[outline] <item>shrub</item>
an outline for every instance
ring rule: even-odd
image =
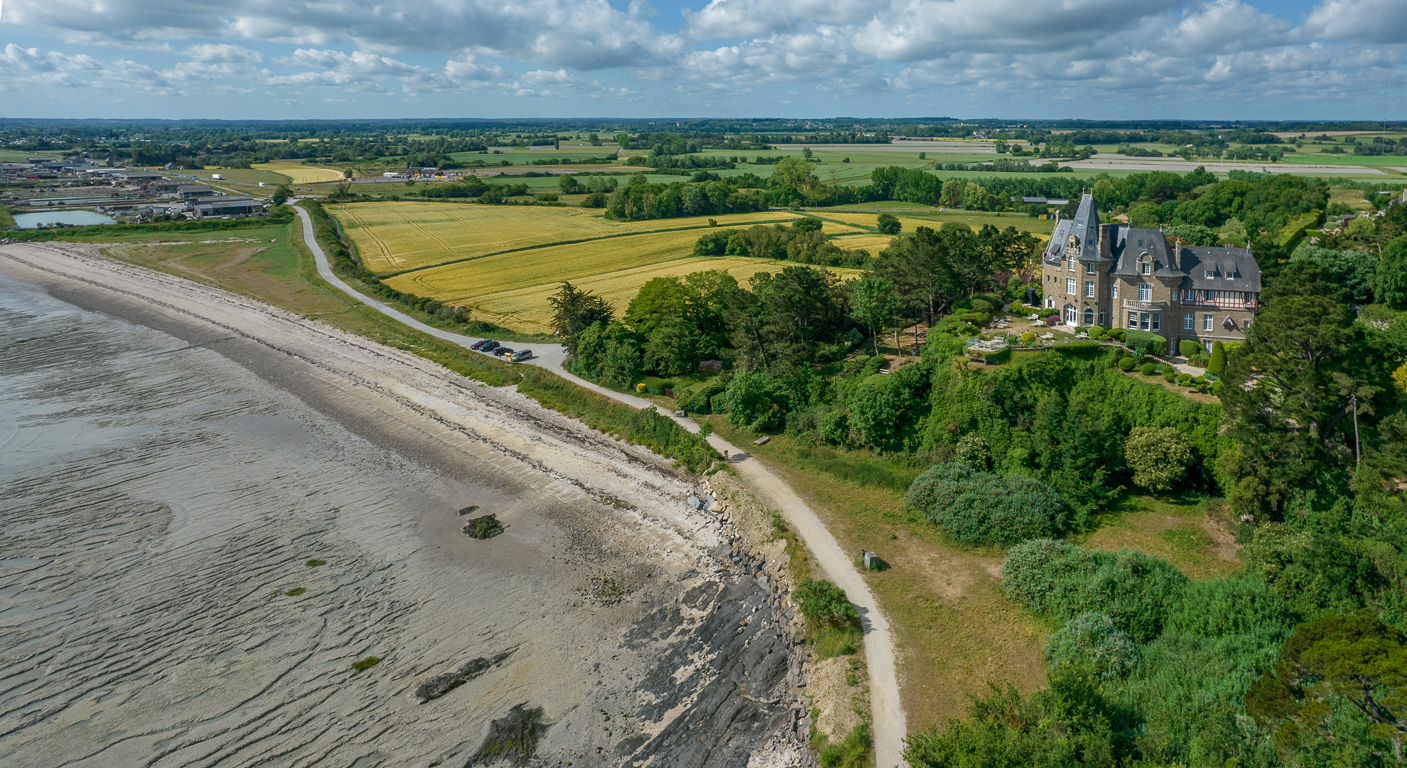
[[[835,629],[846,629],[861,630],[861,622],[857,609],[848,599],[844,591],[834,584],[825,580],[809,579],[801,584],[793,593],[793,597],[807,624],[812,630]]]
[[[1170,383],[1174,381],[1177,374],[1176,369],[1172,366],[1168,365],[1163,367],[1162,375],[1165,381]]]
[[[1121,371],[1127,372],[1132,371],[1136,364],[1134,357],[1123,357],[1118,362],[1118,366]]]
[[[1145,376],[1153,376],[1157,370],[1157,366],[1151,362],[1145,362],[1140,367],[1140,373]]]
[[[1190,386],[1192,379],[1192,375],[1185,373],[1179,373],[1176,377],[1177,385],[1185,387]]]
[[[711,412],[710,402],[713,397],[723,392],[727,386],[715,379],[680,394],[676,402],[677,407],[689,413],[700,414],[707,414]]]
[[[1037,337],[1035,333],[1031,331],[1025,331],[1020,336],[1021,341],[1026,344],[1034,343]]]
[[[1091,326],[1086,330],[1090,338],[1096,340],[1103,338],[1106,334],[1106,330],[1100,326]]]
[[[382,660],[378,657],[374,656],[368,656],[352,664],[353,669],[358,672],[362,672],[375,666]]]
[[[1151,354],[1159,356],[1165,355],[1167,351],[1167,339],[1160,335],[1145,331],[1137,330],[1126,330],[1124,338],[1124,343],[1138,355],[1142,356]]]
[[[986,439],[976,432],[971,432],[964,435],[958,440],[955,451],[959,462],[975,471],[986,471],[990,469],[992,459],[990,445]]]
[[[1038,538],[1012,547],[1003,568],[1002,586],[1007,595],[1037,612],[1064,622],[1091,610],[1103,613],[1136,642],[1145,642],[1160,634],[1167,617],[1180,601],[1189,579],[1168,562],[1130,550],[1113,553],[1083,549],[1067,543]]]
[[[1210,393],[1215,396],[1219,397],[1223,389],[1223,384],[1220,380],[1215,382],[1213,382],[1210,388]]]
[[[1193,447],[1190,441],[1172,426],[1159,429],[1145,427],[1135,427],[1125,441],[1124,452],[1127,465],[1133,471],[1132,480],[1136,485],[1157,492],[1168,491],[1185,476],[1186,470],[1193,458]]]
[[[1185,358],[1190,358],[1202,352],[1202,346],[1195,341],[1190,339],[1181,339],[1178,343],[1179,353]]]
[[[1125,329],[1116,328],[1108,330],[1105,336],[1122,342],[1125,338]]]
[[[644,382],[640,382],[635,387],[637,394],[645,394],[647,391],[647,384]]]
[[[1204,352],[1199,352],[1188,359],[1187,364],[1193,367],[1206,368],[1209,362],[1209,358]]]
[[[934,465],[913,481],[905,498],[956,541],[972,544],[1014,544],[1021,541],[1051,536],[1061,531],[1065,525],[1068,508],[1063,498],[1039,481],[1022,477],[1007,478],[970,469],[963,463]]]
[[[1208,374],[1219,376],[1224,373],[1226,364],[1226,352],[1223,344],[1220,340],[1213,343],[1213,347],[1206,370]]]
[[[713,400],[716,409],[720,397],[729,422],[739,428],[756,432],[773,429],[780,425],[785,413],[775,401],[772,383],[762,374],[749,371],[742,371],[737,373],[722,394]]]
[[[1139,659],[1138,646],[1104,614],[1096,612],[1086,612],[1074,618],[1053,634],[1044,649],[1044,655],[1050,669],[1055,670],[1066,664],[1086,667],[1099,677],[1106,679],[1122,679],[1136,666]]]

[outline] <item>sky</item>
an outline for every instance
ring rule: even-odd
[[[283,119],[377,117],[947,117],[1132,119],[1407,120],[1407,0],[1284,0],[1185,2],[1167,0],[400,0],[0,0],[0,117]]]

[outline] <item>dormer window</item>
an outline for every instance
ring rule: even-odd
[[[1205,270],[1205,279],[1215,279],[1215,274],[1213,270]]]
[[[1140,264],[1140,273],[1143,275],[1151,275],[1151,264],[1145,261]]]

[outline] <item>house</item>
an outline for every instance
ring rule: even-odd
[[[1178,340],[1191,339],[1209,351],[1215,341],[1242,341],[1259,305],[1262,275],[1249,249],[1189,246],[1176,240],[1169,242],[1162,230],[1135,228],[1120,224],[1101,224],[1091,195],[1085,194],[1073,219],[1059,220],[1041,262],[1045,308],[1054,311],[1066,327],[1102,326],[1148,331],[1167,337],[1170,350],[1176,350]]]

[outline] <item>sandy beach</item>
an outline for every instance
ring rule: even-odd
[[[650,452],[620,443],[508,390],[482,386],[416,357],[223,291],[116,263],[70,247],[0,245],[0,764],[15,766],[333,765],[372,766],[512,764],[521,733],[531,734],[533,765],[782,766],[803,761],[805,752],[787,735],[795,719],[787,677],[795,641],[768,590],[729,561],[730,546],[715,518],[684,504],[694,487]],[[488,512],[504,523],[503,534],[480,542],[460,532],[465,520]],[[448,691],[423,701],[428,682]],[[352,665],[371,656],[381,661],[359,672]]]

